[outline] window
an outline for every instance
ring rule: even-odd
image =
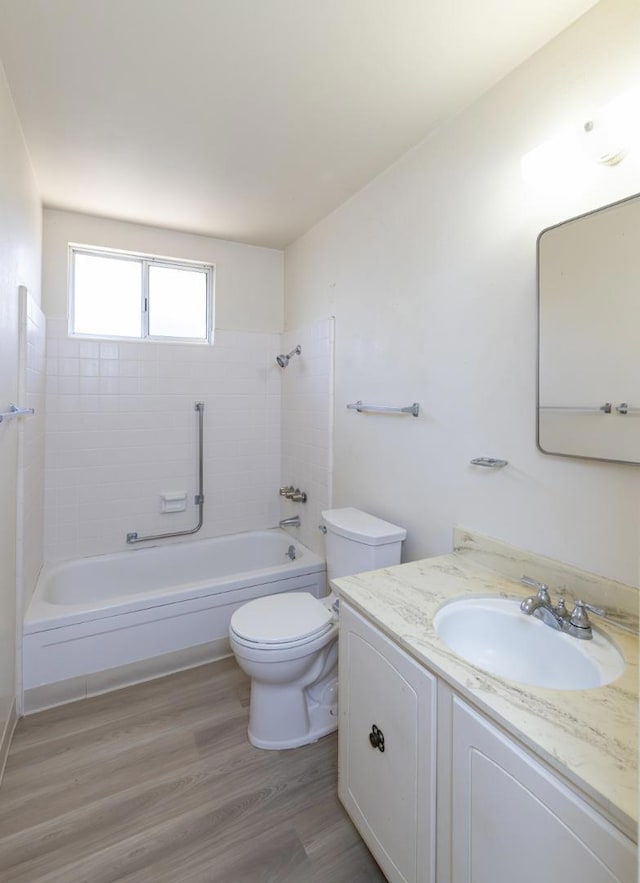
[[[175,340],[206,343],[211,340],[212,312],[213,267],[209,265],[70,246],[70,334],[136,339]]]

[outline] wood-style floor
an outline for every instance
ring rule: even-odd
[[[282,752],[260,751],[247,742],[249,685],[233,659],[223,661],[31,716],[18,723],[0,793],[0,880],[7,883],[212,883],[379,883],[385,880],[336,798],[337,751],[335,734],[309,746]]]

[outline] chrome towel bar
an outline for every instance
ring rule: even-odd
[[[626,402],[622,402],[617,405],[613,406],[611,402],[606,402],[600,406],[548,406],[540,405],[538,410],[553,412],[566,412],[581,413],[585,414],[602,412],[604,414],[610,414],[614,411],[621,415],[625,415],[635,413],[640,413],[640,408],[632,407]]]
[[[360,412],[383,413],[389,413],[410,414],[415,417],[419,417],[419,403],[415,402],[409,406],[401,407],[394,407],[365,404],[361,400],[346,405],[347,409],[351,409]]]
[[[0,412],[0,424],[3,420],[26,415],[34,415],[36,409],[32,408],[19,407],[13,404],[11,404],[8,411],[4,412]]]
[[[540,405],[538,410],[543,411],[565,412],[584,413],[597,413],[610,414],[612,411],[612,402],[606,402],[602,405],[598,406],[563,406],[550,406]]]

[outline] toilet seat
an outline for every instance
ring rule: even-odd
[[[231,618],[230,631],[238,642],[248,647],[261,647],[266,650],[287,649],[313,642],[331,630],[335,619],[331,610],[308,592],[290,592],[259,598],[249,602],[235,611]]]
[[[270,653],[274,656],[279,653],[300,648],[310,647],[330,635],[336,627],[330,623],[326,629],[315,635],[296,641],[273,643],[261,643],[245,639],[239,636],[230,628],[230,637],[238,649],[243,648],[247,651],[258,651],[266,658]]]

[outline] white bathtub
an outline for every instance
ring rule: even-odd
[[[230,617],[237,607],[251,599],[276,592],[308,591],[319,597],[325,593],[325,566],[323,560],[295,541],[284,531],[276,529],[185,543],[145,548],[55,564],[43,570],[25,617],[23,681],[26,711],[146,678],[215,658],[230,654],[227,636]],[[291,560],[286,551],[293,545],[296,559]],[[57,690],[41,688],[56,684]]]

